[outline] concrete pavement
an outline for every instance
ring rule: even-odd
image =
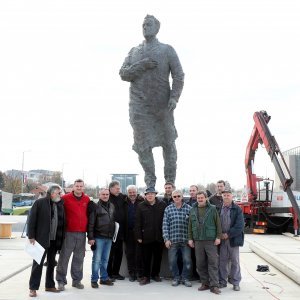
[[[262,258],[253,253],[250,248],[253,241],[259,241],[263,243],[264,237],[272,250],[280,249],[280,255],[285,256],[284,249],[289,249],[289,255],[293,255],[293,260],[296,265],[299,261],[300,255],[297,251],[297,247],[300,246],[300,242],[294,245],[294,250],[288,245],[289,241],[296,241],[290,238],[279,236],[267,236],[247,235],[245,245],[241,250],[241,263],[242,273],[241,292],[234,292],[230,283],[222,292],[220,296],[212,294],[208,291],[198,292],[197,289],[200,284],[194,281],[193,287],[188,288],[181,285],[177,287],[172,287],[170,280],[164,280],[160,283],[154,283],[144,286],[139,286],[137,282],[131,283],[127,278],[123,281],[117,281],[113,287],[102,286],[98,289],[92,289],[90,285],[91,263],[92,253],[87,245],[87,249],[84,267],[84,277],[83,282],[85,285],[85,290],[78,290],[70,286],[70,279],[65,291],[58,294],[52,294],[44,291],[44,277],[43,277],[37,299],[56,299],[75,300],[87,298],[91,300],[101,299],[110,300],[130,300],[141,299],[146,300],[156,298],[157,300],[171,298],[172,300],[195,299],[202,297],[213,299],[220,297],[231,300],[233,296],[239,299],[245,299],[266,300],[271,299],[294,300],[299,299],[300,295],[300,286],[290,279],[277,269],[272,266]],[[24,251],[25,239],[20,238],[21,232],[13,233],[18,238],[10,239],[0,240],[0,282],[0,300],[32,299],[28,297],[28,283],[30,272],[31,259]],[[258,264],[268,264],[270,268],[270,272],[263,273],[255,271]]]

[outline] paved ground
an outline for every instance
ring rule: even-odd
[[[98,289],[92,289],[90,286],[91,260],[92,254],[87,246],[87,250],[84,267],[84,277],[83,282],[85,285],[85,290],[78,290],[70,286],[70,284],[66,286],[66,291],[59,294],[52,294],[44,291],[44,278],[42,278],[41,288],[38,292],[38,299],[54,299],[77,300],[87,298],[91,300],[101,299],[110,300],[141,300],[156,299],[156,300],[172,298],[172,300],[197,299],[204,297],[211,299],[216,299],[219,297],[232,300],[232,296],[239,300],[242,299],[267,300],[271,299],[292,300],[300,300],[300,286],[265,261],[250,250],[249,244],[254,240],[268,246],[271,250],[295,263],[296,265],[300,264],[300,242],[291,238],[282,236],[267,236],[247,235],[245,245],[241,250],[241,265],[243,278],[241,284],[241,292],[234,292],[231,285],[222,290],[222,294],[218,296],[207,291],[201,292],[196,291],[200,283],[193,281],[193,287],[189,288],[182,286],[174,287],[170,286],[170,281],[165,279],[160,283],[152,283],[146,286],[140,286],[136,283],[129,282],[127,277],[125,281],[117,281],[113,287],[102,286]],[[21,232],[14,232],[16,239],[0,239],[0,300],[15,300],[32,299],[28,297],[28,282],[30,274],[31,259],[24,251],[25,239],[21,238]],[[268,264],[270,267],[270,272],[265,273],[257,272],[256,267],[260,264]]]

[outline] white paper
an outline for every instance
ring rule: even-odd
[[[115,230],[114,235],[112,241],[115,242],[116,241],[119,229],[119,223],[117,222],[115,222]]]
[[[34,244],[31,244],[29,241],[29,239],[27,239],[25,247],[25,252],[27,252],[39,265],[41,262],[41,260],[44,254],[45,250],[36,240]]]

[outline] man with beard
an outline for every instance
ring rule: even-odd
[[[36,289],[37,291],[39,289],[42,273],[44,259],[47,255],[47,265],[46,276],[45,291],[56,293],[60,291],[55,286],[54,278],[55,256],[58,250],[60,250],[63,242],[65,221],[63,203],[61,200],[61,187],[58,185],[51,185],[47,191],[46,197],[36,200],[31,208],[27,231],[28,239],[31,244],[35,244],[36,241],[45,248],[45,252],[39,265],[35,260],[33,262],[29,284],[29,290],[30,288],[29,297],[37,297]]]

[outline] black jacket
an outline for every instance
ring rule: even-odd
[[[118,222],[120,227],[119,228],[118,236],[117,238],[122,240],[124,239],[125,223],[125,197],[127,197],[123,194],[121,193],[117,196],[113,196],[115,195],[110,194],[109,198],[110,204],[111,202],[114,206],[115,210],[115,221]]]
[[[45,248],[48,248],[50,245],[50,235],[51,213],[51,201],[49,197],[45,197],[36,200],[33,205],[30,211],[28,223],[27,234],[29,239],[35,239],[39,243]],[[61,248],[64,237],[65,223],[65,217],[64,213],[63,200],[62,200],[57,203],[58,224],[56,236],[56,247],[59,251]]]
[[[128,219],[128,204],[130,203],[130,199],[126,196],[124,205],[125,217],[125,224],[124,237],[125,241],[128,236],[128,231],[129,229],[128,224],[129,226]],[[137,209],[138,204],[144,201],[144,198],[142,196],[138,195],[137,194],[136,200],[134,204],[135,210],[136,213]],[[134,225],[136,221],[136,214],[133,222]]]
[[[108,238],[112,238],[114,234],[115,228],[115,220],[114,216],[115,210],[114,205],[108,201],[107,203],[103,203],[100,199],[97,204],[93,203],[89,204],[89,208],[88,209],[89,213],[88,220],[88,240],[94,240],[95,238],[99,238],[103,237]]]
[[[144,244],[150,243],[156,241],[163,242],[162,231],[162,226],[164,211],[167,205],[162,201],[156,199],[155,205],[150,205],[148,201],[146,200],[142,202],[138,205],[136,214],[135,233],[137,239],[141,239]]]
[[[222,208],[223,202],[223,197],[216,194],[215,194],[209,198],[209,200],[210,204],[215,205],[219,214],[220,214]]]

